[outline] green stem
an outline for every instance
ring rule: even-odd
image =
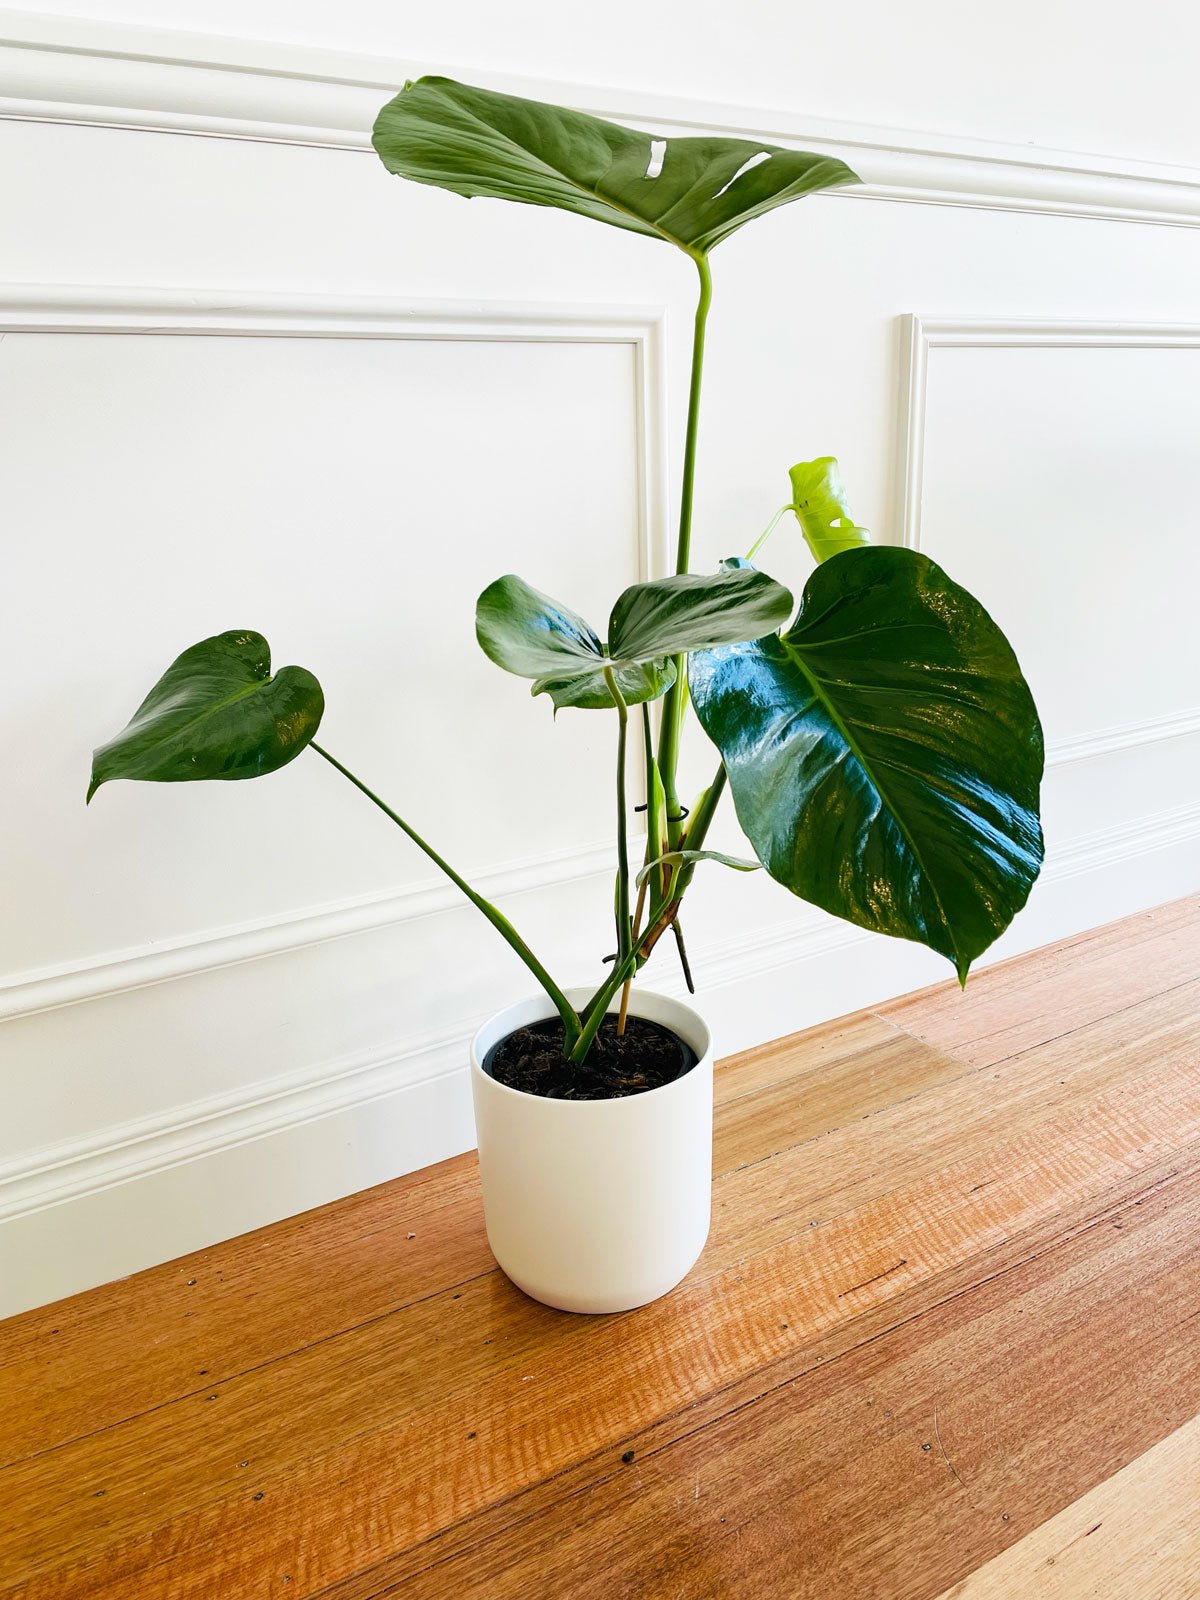
[[[769,538],[784,515],[793,509],[793,505],[789,502],[778,509],[764,530],[747,553],[745,560],[751,561]]]
[[[618,963],[622,962],[630,953],[632,941],[630,913],[629,869],[626,780],[626,762],[628,710],[613,670],[606,666],[602,672],[618,713],[618,738],[616,784],[618,867],[616,902],[616,927],[618,947]]]
[[[636,970],[636,952],[631,950],[625,957],[615,962],[613,971],[584,1008],[581,1017],[581,1030],[573,1048],[569,1051],[569,1058],[574,1064],[583,1061],[606,1014],[611,1000],[624,983]]]
[[[727,782],[727,770],[721,762],[711,784],[700,795],[689,818],[685,839],[686,848],[698,850],[702,848]],[[681,899],[689,886],[695,871],[695,862],[681,867],[669,892],[674,899]]]
[[[643,865],[647,865],[665,850],[664,810],[663,795],[654,753],[649,704],[643,701],[642,713],[646,783],[646,810],[647,830],[646,847]],[[655,872],[648,881],[650,911],[649,921],[654,922],[662,903],[661,891],[664,874]]]
[[[566,1049],[571,1049],[580,1036],[581,1019],[563,993],[506,917],[494,906],[477,892],[406,822],[356,776],[328,752],[313,741],[310,748],[346,778],[408,836],[411,841],[445,874],[491,923],[532,973],[553,1003],[564,1024]]]
[[[695,258],[700,280],[700,291],[695,315],[688,408],[680,497],[680,513],[677,546],[676,572],[683,575],[689,568],[696,454],[706,325],[712,290],[710,270],[705,256],[699,254]],[[659,765],[667,805],[668,837],[672,848],[676,847],[680,829],[679,808],[677,785],[677,768],[683,717],[687,699],[686,653],[675,657],[676,680],[665,696],[659,740]]]

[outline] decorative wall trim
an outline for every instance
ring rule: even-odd
[[[1186,226],[1200,225],[1200,170],[841,121],[782,110],[711,103],[618,88],[493,74],[445,61],[425,63],[3,9],[0,13],[0,117],[295,144],[362,152],[378,107],[407,80],[431,70],[478,79],[494,89],[566,103],[594,113],[678,132],[714,132],[784,144],[794,142],[840,155],[864,177],[863,187],[833,196],[991,208]]]
[[[0,1023],[284,953],[433,916],[463,906],[463,897],[451,884],[440,884],[360,897],[239,925],[214,933],[180,938],[107,954],[88,961],[17,974],[0,982]],[[601,844],[531,857],[471,876],[474,886],[490,900],[571,883],[613,870],[613,846]]]
[[[1079,348],[1200,349],[1200,325],[1109,323],[968,318],[948,319],[906,315],[901,318],[900,398],[897,442],[895,527],[897,542],[909,548],[920,549],[924,488],[929,351],[936,348],[1012,349]],[[1047,767],[1064,765],[1163,740],[1200,732],[1200,706],[1048,742]]]
[[[1090,733],[1050,741],[1047,752],[1047,763],[1053,766],[1088,760],[1159,741],[1200,734],[1200,705],[1177,712],[1116,725]]]
[[[912,314],[900,317],[900,424],[897,431],[897,542],[919,549],[922,514],[929,352],[936,348],[1014,349],[1079,348],[1200,349],[1200,324],[1168,324],[974,318],[945,319]]]
[[[462,1072],[473,1026],[460,1024],[444,1031],[419,1035],[386,1050],[335,1061],[212,1098],[37,1151],[0,1166],[0,1221],[11,1220],[191,1161]],[[792,967],[874,942],[878,936],[806,908],[798,924],[696,951],[693,958],[709,993],[781,967]],[[1200,802],[1109,827],[1052,849],[1041,882],[1047,886],[1110,868],[1151,853],[1200,841]],[[655,975],[655,988],[670,993],[682,993],[679,977],[668,967]]]
[[[638,568],[641,578],[666,570],[666,517],[664,311],[662,307],[428,303],[421,301],[148,289],[0,285],[0,332],[268,337],[622,343],[632,347],[635,357],[638,477]],[[0,1022],[439,913],[460,903],[454,887],[439,885],[336,903],[203,936],[106,955],[92,961],[15,975],[0,982]],[[475,880],[486,895],[503,896],[561,884],[611,869],[611,847],[596,845],[509,863],[479,874]]]

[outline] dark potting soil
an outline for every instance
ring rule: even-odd
[[[482,1069],[503,1085],[531,1094],[555,1099],[596,1100],[630,1096],[660,1087],[681,1077],[697,1063],[697,1054],[667,1027],[644,1018],[628,1016],[624,1035],[618,1035],[616,1015],[605,1017],[584,1063],[567,1062],[563,1053],[564,1030],[560,1017],[521,1027],[496,1044],[485,1056]]]

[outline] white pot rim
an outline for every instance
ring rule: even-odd
[[[629,1013],[661,1024],[677,1035],[696,1055],[695,1063],[677,1078],[654,1089],[628,1095],[578,1100],[568,1100],[533,1094],[502,1083],[484,1071],[482,1062],[489,1049],[517,1028],[530,1021],[549,1020],[558,1014],[548,996],[539,991],[492,1014],[477,1030],[470,1045],[471,1074],[486,1083],[490,1092],[551,1108],[553,1114],[568,1116],[595,1115],[599,1107],[644,1105],[661,1102],[673,1093],[681,1093],[695,1071],[711,1056],[711,1034],[706,1022],[692,1007],[674,997],[635,987],[630,994]],[[684,1037],[665,1017],[645,1015],[638,1002],[651,1001],[651,1009],[679,1013],[694,1026],[693,1038]],[[542,1015],[513,1022],[502,1034],[495,1031],[511,1013],[526,1012],[535,1002],[542,1007]],[[585,1003],[594,992],[586,988],[572,988],[562,991],[572,1005]],[[608,1015],[619,1008],[619,990],[608,1007]]]

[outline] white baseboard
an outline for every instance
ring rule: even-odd
[[[18,1312],[280,1219],[473,1147],[466,1055],[470,1026],[403,1040],[382,1054],[339,1060],[233,1094],[193,1102],[164,1116],[113,1128],[94,1138],[64,1143],[0,1170],[0,1316]],[[728,1053],[894,996],[945,975],[945,966],[920,947],[877,937],[806,909],[787,926],[692,953],[703,980],[701,1003],[713,1027],[719,1053]],[[1200,883],[1200,803],[1097,832],[1057,849],[1029,906],[989,959],[998,959],[1195,890]],[[653,986],[679,993],[681,981],[665,966]]]

